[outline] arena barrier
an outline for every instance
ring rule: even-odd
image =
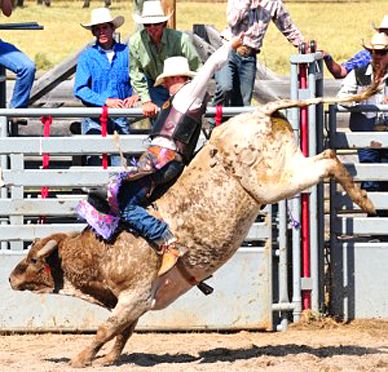
[[[359,234],[383,234],[383,218],[374,218],[339,216],[344,208],[350,208],[348,199],[337,192],[332,183],[331,194],[330,240],[325,239],[324,185],[314,186],[307,194],[266,208],[252,227],[246,240],[236,255],[207,282],[216,290],[207,298],[194,288],[164,311],[149,313],[142,319],[137,328],[142,330],[272,329],[285,330],[290,319],[296,321],[300,318],[302,310],[307,308],[317,312],[328,309],[326,293],[332,294],[330,304],[333,314],[349,318],[382,316],[387,313],[386,301],[381,301],[384,274],[376,270],[381,288],[372,286],[374,275],[364,265],[371,260],[364,248],[371,247],[377,251],[375,263],[383,265],[384,252],[380,243],[363,243],[341,240],[342,236],[359,230]],[[4,185],[1,189],[0,210],[0,288],[4,296],[0,308],[0,330],[15,331],[57,331],[94,330],[108,314],[105,310],[77,299],[51,295],[37,295],[10,291],[7,279],[11,270],[26,252],[26,248],[32,240],[57,232],[65,232],[82,229],[85,225],[76,219],[74,208],[81,199],[86,197],[85,189],[105,184],[116,167],[81,167],[76,159],[88,155],[118,154],[118,149],[111,136],[27,137],[8,137],[8,118],[15,116],[46,118],[43,122],[55,127],[57,118],[77,118],[102,115],[102,108],[60,108],[56,109],[0,109],[0,158]],[[296,137],[301,137],[300,125],[307,126],[307,151],[310,156],[322,151],[329,140],[330,146],[341,149],[349,145],[351,139],[359,141],[356,146],[369,146],[371,133],[344,134],[334,129],[336,109],[331,108],[327,127],[331,130],[325,136],[323,105],[309,107],[302,115],[298,109],[289,110],[286,114],[294,128]],[[322,55],[318,53],[291,55],[291,99],[305,99],[322,95],[323,89]],[[120,146],[127,155],[136,156],[145,149],[147,135],[133,134],[120,137]],[[383,166],[348,165],[356,179],[384,179],[379,171]],[[109,115],[141,117],[140,109],[109,109]],[[358,286],[375,297],[373,311],[367,309],[368,296],[361,301],[358,295]],[[224,108],[222,114],[228,116],[255,109],[251,108]],[[382,192],[371,196],[384,209],[387,200]],[[385,133],[378,133],[378,141],[386,146]],[[305,71],[305,83],[300,85],[301,65]],[[217,109],[209,107],[206,115],[215,116]],[[373,174],[365,173],[367,168],[375,170]],[[364,275],[369,276],[364,286]],[[44,155],[46,160],[42,168]]]

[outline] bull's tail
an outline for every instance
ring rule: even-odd
[[[371,86],[359,94],[355,95],[351,95],[344,97],[323,97],[313,98],[301,101],[287,100],[281,100],[268,103],[260,108],[260,111],[269,116],[279,110],[284,109],[296,107],[304,107],[316,104],[323,103],[341,103],[360,102],[365,100],[374,95],[380,91],[379,86],[379,82],[374,82]]]

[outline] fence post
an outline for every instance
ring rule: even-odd
[[[4,66],[0,66],[0,107],[5,109],[6,105],[6,74]],[[0,137],[8,137],[8,120],[6,116],[0,116]],[[8,157],[5,155],[0,155],[0,166],[3,170],[8,168]],[[0,193],[0,198],[7,198],[8,196],[7,187],[2,187]],[[8,249],[8,243],[3,241],[1,244],[1,249]],[[7,224],[7,220],[2,220],[0,224]]]
[[[101,131],[102,137],[106,137],[107,135],[107,130],[108,112],[108,108],[107,106],[103,106],[102,109],[103,110],[102,113],[100,120],[101,124]],[[107,169],[108,167],[108,156],[105,152],[102,156],[102,161],[103,169]]]
[[[293,262],[294,284],[293,303],[295,300],[295,309],[294,316],[299,317],[302,308],[299,294],[302,290],[302,297],[303,309],[319,310],[321,306],[323,297],[322,284],[322,251],[324,243],[324,229],[323,206],[323,188],[322,185],[311,188],[311,194],[303,193],[300,202],[293,200],[293,211],[296,218],[302,215],[302,230],[293,229]],[[323,92],[323,84],[322,57],[320,53],[314,53],[312,46],[310,54],[291,55],[291,100],[301,100],[321,96]],[[323,146],[323,108],[312,106],[308,108],[300,108],[300,116],[292,109],[292,124],[295,131],[300,130],[300,140],[303,156],[315,156]],[[302,261],[302,267],[297,263]],[[306,45],[303,50],[307,51]]]
[[[50,136],[50,126],[52,123],[52,116],[43,116],[42,115],[41,120],[44,126],[44,137],[46,138]],[[50,155],[48,154],[43,154],[43,163],[42,168],[44,169],[48,169],[49,167],[49,163]],[[49,195],[48,191],[48,187],[42,187],[41,190],[41,195],[42,199],[46,199]],[[40,223],[44,223],[47,221],[46,220],[45,216],[41,216],[39,220]]]

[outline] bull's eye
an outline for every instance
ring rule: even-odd
[[[31,263],[35,265],[36,263],[37,265],[38,259],[34,257],[33,256],[30,260]]]

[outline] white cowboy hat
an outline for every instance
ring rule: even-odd
[[[187,58],[180,56],[176,56],[168,58],[164,61],[164,66],[163,73],[157,77],[154,86],[158,86],[164,82],[164,78],[168,77],[177,76],[186,76],[192,78],[197,74],[190,70]]]
[[[388,37],[385,33],[381,32],[380,33],[376,33],[372,36],[371,41],[370,43],[365,45],[363,42],[363,46],[365,49],[372,50],[383,50],[388,49]]]
[[[133,14],[133,18],[136,23],[145,24],[153,24],[165,22],[171,17],[172,13],[167,16],[165,15],[160,1],[153,1],[147,0],[149,1],[144,1],[143,8],[141,16],[137,14]]]
[[[86,29],[91,30],[92,26],[105,23],[111,23],[113,24],[115,29],[116,29],[123,25],[124,21],[124,17],[122,16],[118,16],[114,18],[113,19],[108,8],[98,8],[93,10],[92,9],[91,18],[91,22],[86,24],[84,24],[80,23],[80,25]]]
[[[384,16],[383,20],[380,26],[378,27],[375,26],[375,24],[373,24],[374,29],[378,31],[378,32],[382,32],[382,30],[388,30],[388,15],[387,15],[385,16]]]

